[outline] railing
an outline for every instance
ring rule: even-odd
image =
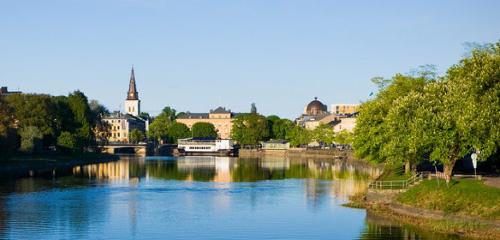
[[[375,181],[371,183],[370,182],[369,188],[374,189],[406,189],[411,186],[423,180],[423,175],[422,173],[418,173],[408,178],[410,179],[402,180],[382,181]]]

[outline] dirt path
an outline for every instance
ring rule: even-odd
[[[496,188],[500,188],[500,177],[498,176],[496,177],[482,177],[485,179],[484,183],[489,186],[496,187]]]

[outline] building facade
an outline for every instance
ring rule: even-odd
[[[137,90],[135,77],[134,68],[132,68],[129,83],[129,88],[126,99],[124,103],[125,110],[124,113],[119,112],[115,112],[103,118],[103,119],[109,126],[110,130],[110,134],[108,138],[108,142],[112,142],[129,143],[129,138],[130,132],[135,129],[136,129],[144,133],[147,131],[149,123],[148,119],[143,119],[139,117],[140,113],[140,103],[139,95]]]
[[[231,111],[219,106],[216,110],[212,110],[208,113],[193,113],[187,112],[178,116],[176,120],[177,122],[185,124],[190,130],[194,124],[200,122],[204,122],[213,124],[218,133],[218,137],[222,139],[230,139],[231,135],[232,126],[232,122],[235,115]]]
[[[342,115],[349,114],[353,114],[359,111],[359,104],[332,104],[331,107],[331,111],[333,114]]]
[[[114,142],[129,143],[129,135],[132,130],[136,129],[140,131],[145,132],[146,126],[146,121],[138,117],[129,114],[125,114],[118,112],[116,112],[103,119],[110,127],[110,135],[108,138],[108,142]]]

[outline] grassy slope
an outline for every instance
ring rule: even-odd
[[[398,165],[386,165],[384,169],[383,174],[376,180],[383,181],[406,180],[411,177],[411,174],[408,175],[404,173],[404,169],[402,165],[400,164]]]
[[[401,203],[425,209],[438,210],[448,213],[452,213],[458,215],[480,217],[490,219],[500,220],[500,189],[487,186],[480,181],[474,180],[467,180],[453,181],[448,188],[441,179],[439,186],[436,180],[426,180],[398,196],[397,199]]]

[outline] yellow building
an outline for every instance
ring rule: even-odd
[[[200,122],[204,122],[213,124],[218,133],[219,138],[224,139],[230,139],[230,137],[232,126],[232,122],[235,114],[230,111],[222,107],[218,107],[216,110],[212,110],[208,113],[193,113],[187,112],[177,117],[176,121],[184,124],[191,129],[194,124]]]
[[[349,114],[353,114],[359,111],[359,104],[332,104],[331,107],[331,111],[333,114],[342,115]]]

